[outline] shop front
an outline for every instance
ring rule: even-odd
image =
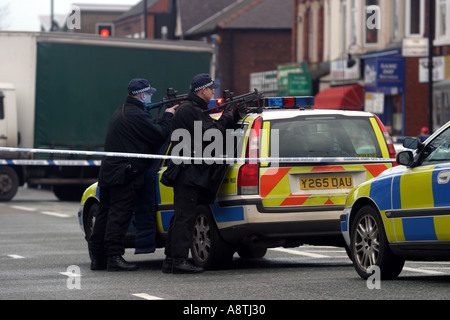
[[[369,54],[361,56],[363,62],[365,97],[365,111],[372,112],[376,114],[393,136],[405,136],[405,68],[406,62],[405,57],[398,55],[388,55],[384,54]]]

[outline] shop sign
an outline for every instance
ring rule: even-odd
[[[304,62],[300,63],[296,63],[279,65],[277,68],[278,88],[278,96],[287,96],[292,95],[291,90],[298,90],[299,85],[306,85],[306,87],[312,88],[312,78],[311,74],[308,70],[308,65]],[[290,76],[290,74],[297,74],[294,76]],[[306,94],[310,95],[311,93]]]
[[[332,61],[330,67],[330,77],[332,81],[356,80],[360,79],[360,60],[355,58],[353,66],[349,66],[349,60],[340,60]]]
[[[365,61],[364,74],[365,87],[403,87],[405,79],[405,59],[398,57],[382,57]]]
[[[384,101],[385,95],[382,93],[378,93],[366,92],[365,97],[365,107],[364,109],[365,111],[377,114],[383,114],[384,112]]]
[[[450,78],[450,56],[440,56],[436,57],[433,57],[433,81],[441,81]],[[419,83],[427,83],[429,78],[428,71],[428,58],[419,59]]]

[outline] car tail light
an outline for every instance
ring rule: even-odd
[[[374,115],[377,122],[382,132],[386,142],[388,148],[389,154],[391,159],[394,159],[393,164],[393,166],[397,166],[398,165],[395,160],[396,158],[396,151],[392,140],[390,136],[385,127],[381,121],[378,116]]]
[[[260,131],[262,126],[262,118],[258,116],[254,121],[250,132],[246,149],[246,161],[239,169],[237,185],[238,189],[238,194],[246,195],[253,194],[258,194],[259,190],[259,163],[257,160],[259,156]],[[255,159],[255,161],[249,160],[250,159]]]

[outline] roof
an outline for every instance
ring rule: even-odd
[[[231,4],[215,14],[188,29],[185,33],[187,35],[204,34],[214,32],[218,29],[291,29],[293,16],[293,0],[238,0],[231,3]]]
[[[118,21],[123,20],[132,16],[141,15],[143,14],[144,10],[144,1],[140,1],[129,10],[120,16],[116,21]],[[150,8],[159,2],[161,0],[147,0],[147,9]]]
[[[181,33],[184,35],[188,30],[202,22],[210,17],[215,15],[222,10],[227,7],[233,4],[243,0],[212,0],[208,1],[200,0],[178,0],[178,10]]]

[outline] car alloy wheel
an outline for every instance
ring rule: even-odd
[[[197,207],[193,235],[193,241],[191,247],[191,251],[193,260],[196,265],[205,269],[217,269],[227,267],[231,261],[234,253],[234,248],[228,244],[224,242],[220,235],[214,218],[209,207],[202,205]]]
[[[357,225],[356,230],[354,246],[354,255],[356,262],[360,265],[362,269],[367,270],[371,266],[376,264],[379,254],[380,249],[379,238],[379,232],[378,227],[374,218],[369,215],[364,215],[359,221]]]
[[[372,275],[370,266],[375,266],[379,267],[380,273],[380,279],[394,279],[401,273],[405,260],[395,256],[389,247],[389,243],[386,237],[384,226],[380,214],[376,208],[370,205],[365,205],[357,211],[356,215],[351,227],[351,253],[354,266],[358,274],[364,279],[368,279]]]

